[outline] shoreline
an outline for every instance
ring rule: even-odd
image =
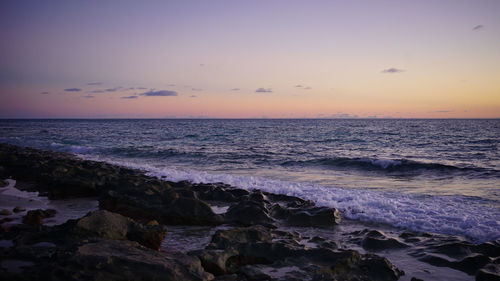
[[[188,225],[205,227],[212,229],[216,226],[228,226],[210,234],[211,242],[203,248],[190,250],[181,256],[198,265],[195,273],[189,271],[189,280],[247,280],[262,278],[273,280],[287,280],[294,275],[310,278],[349,278],[358,277],[362,280],[409,280],[413,278],[443,278],[446,273],[458,280],[485,280],[482,276],[498,276],[499,268],[500,245],[498,241],[475,244],[456,236],[395,230],[378,224],[369,224],[342,220],[337,209],[317,206],[312,202],[296,197],[253,190],[249,191],[221,183],[213,184],[194,184],[190,182],[169,182],[145,175],[143,171],[135,170],[106,163],[80,159],[71,154],[27,148],[0,143],[0,179],[12,177],[20,182],[32,182],[26,188],[39,191],[50,199],[97,197],[100,211],[95,211],[82,218],[57,226],[42,226],[42,232],[22,225],[4,231],[0,239],[15,241],[15,246],[1,249],[10,256],[22,256],[18,249],[31,244],[20,243],[28,233],[33,236],[55,232],[68,228],[81,230],[82,220],[116,220],[125,221],[132,234],[127,234],[118,241],[134,241],[142,245],[153,245],[163,255],[171,255],[161,250],[161,244],[169,239],[169,231],[163,227],[176,229],[175,225]],[[64,237],[71,242],[59,244],[53,241],[57,249],[79,248],[71,254],[74,270],[97,258],[88,252],[81,252],[92,246],[89,240],[106,247],[116,240],[101,234],[109,231],[89,229],[77,238]],[[390,262],[402,255],[412,257],[414,265],[432,268],[434,274],[405,269],[405,275]],[[33,274],[37,270],[48,270],[42,261],[21,274]],[[383,276],[373,268],[367,271],[361,268],[381,262],[385,271]],[[140,249],[127,242],[123,249]],[[223,211],[214,212],[213,206],[227,208]],[[348,270],[339,268],[349,260]],[[49,257],[47,262],[63,262]],[[153,265],[146,263],[140,265],[146,268]],[[329,258],[317,260],[323,254]],[[116,257],[121,263],[125,257]],[[383,258],[374,254],[381,254],[390,260]],[[144,239],[152,235],[155,239]],[[103,256],[116,254],[108,252]],[[87,280],[75,278],[67,280]],[[178,231],[178,237],[184,233]],[[5,274],[14,274],[6,270]],[[125,259],[127,264],[133,262]]]

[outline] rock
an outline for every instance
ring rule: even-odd
[[[7,187],[9,184],[6,180],[0,180],[0,188]],[[2,168],[1,166],[0,168]]]
[[[103,210],[98,210],[100,211],[95,211],[80,219],[77,223],[77,227],[86,231],[91,235],[108,239],[125,239],[133,221],[121,215]]]
[[[138,242],[142,245],[155,250],[159,249],[163,240],[167,233],[167,227],[160,225],[147,225],[145,226],[119,214],[114,213],[102,210],[92,212],[77,222],[76,227],[81,230],[82,230],[88,235],[100,237],[108,239],[127,239]]]
[[[52,209],[43,210],[39,209],[35,210],[31,210],[27,212],[27,213],[23,218],[23,223],[33,225],[37,225],[42,224],[44,218],[47,218],[54,217],[56,213],[56,210]]]
[[[383,239],[372,237],[365,237],[362,241],[361,245],[364,249],[373,251],[377,251],[395,249],[407,248],[409,246],[401,242],[394,238],[383,238]]]
[[[291,212],[286,220],[286,225],[307,227],[312,226],[332,226],[338,224],[340,221],[340,214],[338,210],[333,208],[323,207],[314,207],[303,210],[299,209]]]
[[[25,208],[21,206],[16,206],[13,210],[14,213],[18,213],[21,212],[26,211],[26,208]]]
[[[500,281],[500,265],[498,264],[489,264],[482,268],[483,269],[478,270],[475,276],[476,277],[476,281]]]
[[[400,276],[404,275],[404,272],[398,269],[385,258],[373,254],[362,255],[355,251],[347,251],[341,252],[342,256],[338,257],[336,261],[331,266],[323,267],[317,271],[314,280],[362,280],[383,281],[398,280]]]
[[[274,223],[274,220],[269,216],[269,212],[264,203],[250,200],[243,200],[234,205],[229,208],[225,215],[226,220],[230,222],[236,223],[242,225],[252,225],[256,224],[267,225]]]
[[[224,249],[243,243],[270,242],[273,237],[269,229],[259,225],[243,228],[235,228],[227,230],[218,230],[212,237],[212,239],[208,247],[210,249]]]
[[[204,271],[199,260],[195,258],[179,253],[169,254],[162,252],[154,251],[144,247],[135,242],[115,240],[107,240],[94,243],[90,243],[80,246],[74,255],[69,258],[65,266],[57,266],[53,271],[57,272],[57,276],[58,280],[88,280],[89,278],[101,280],[213,280],[213,275]]]
[[[166,223],[189,225],[208,225],[212,224],[213,225],[222,223],[222,217],[214,213],[208,204],[198,199],[192,198],[188,198],[180,197],[173,202],[168,210],[162,214],[162,221]]]
[[[469,256],[468,256],[463,259],[460,261],[456,262],[452,262],[451,267],[461,271],[465,272],[470,275],[474,275],[480,269],[486,265],[492,262],[492,259],[488,257],[481,254],[474,254]]]
[[[0,215],[6,216],[11,215],[12,215],[12,212],[10,210],[6,209],[2,209],[1,211],[0,209]]]

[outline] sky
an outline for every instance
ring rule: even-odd
[[[500,0],[366,1],[269,1],[129,1],[125,0],[43,1],[1,0],[0,8],[0,118],[500,118]]]

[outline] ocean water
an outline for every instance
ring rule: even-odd
[[[477,242],[500,239],[500,120],[377,120],[338,119],[330,120],[302,119],[298,120],[227,120],[223,119],[171,120],[122,120],[0,120],[0,142],[74,153],[86,159],[99,160],[145,170],[152,175],[171,180],[190,180],[196,182],[224,182],[241,188],[262,190],[298,196],[315,201],[319,205],[339,208],[346,218],[385,224],[411,230],[460,235]]]

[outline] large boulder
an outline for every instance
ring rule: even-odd
[[[160,248],[161,244],[167,233],[167,228],[162,225],[144,225],[137,223],[129,218],[125,217],[121,215],[103,210],[94,211],[78,221],[76,225],[77,229],[83,232],[87,235],[110,239],[127,239],[135,241],[149,248],[157,250]]]
[[[213,280],[213,275],[204,271],[199,260],[195,258],[179,253],[169,254],[164,252],[152,251],[132,241],[110,240],[105,240],[95,243],[90,243],[80,246],[74,255],[68,258],[68,261],[62,266],[57,266],[51,271],[55,273],[53,280],[168,280]]]

